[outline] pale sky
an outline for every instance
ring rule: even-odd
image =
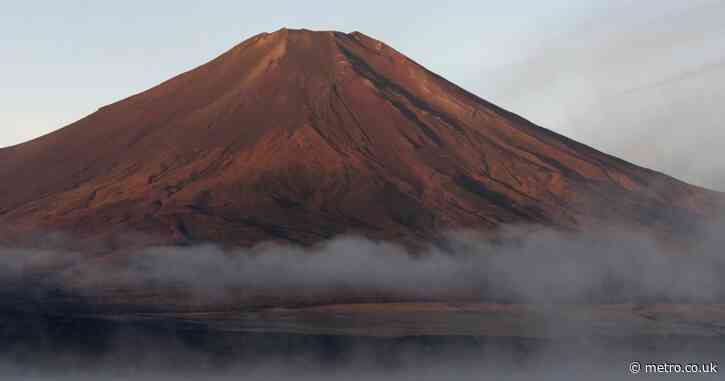
[[[387,43],[423,65],[476,94],[548,128],[615,155],[699,185],[725,190],[725,126],[725,0],[529,0],[445,2],[405,1],[258,1],[253,3],[236,1],[67,1],[61,2],[4,0],[0,12],[0,147],[13,145],[58,129],[106,105],[151,87],[179,73],[198,66],[252,35],[285,27],[319,30],[360,31]]]

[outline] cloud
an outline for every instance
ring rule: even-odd
[[[613,379],[624,377],[628,361],[710,361],[712,353],[722,353],[721,339],[695,341],[684,352],[671,350],[687,342],[635,336],[622,342],[579,336],[574,340],[545,341],[515,337],[465,337],[365,339],[340,336],[306,336],[185,330],[176,326],[126,326],[108,322],[70,318],[75,314],[117,311],[122,307],[141,312],[191,309],[196,313],[232,308],[237,311],[264,306],[295,306],[345,301],[425,300],[533,303],[556,309],[569,303],[712,303],[725,301],[725,258],[722,254],[724,222],[702,225],[693,235],[699,241],[686,252],[674,254],[648,235],[614,229],[575,234],[538,227],[507,227],[493,240],[473,231],[449,232],[445,241],[413,253],[396,244],[346,236],[310,248],[268,243],[253,248],[228,250],[213,245],[151,248],[138,253],[117,253],[111,256],[89,257],[81,253],[7,248],[0,250],[1,326],[0,376],[4,379],[69,380],[109,379],[114,380],[216,379],[303,380],[351,379],[370,380],[415,379],[479,379],[482,375],[510,380],[541,379]],[[574,328],[555,317],[542,316],[537,328],[566,333]]]
[[[725,117],[721,105],[725,98],[722,90],[725,80],[723,27],[720,21],[725,14],[725,5],[721,1],[687,5],[687,9],[666,13],[662,10],[636,4],[623,8],[624,12],[601,15],[587,25],[544,44],[524,62],[511,64],[492,72],[482,73],[480,94],[544,126],[608,153],[695,184],[725,191],[725,161],[715,153],[718,149],[715,143],[725,138],[721,122]]]
[[[371,241],[360,237],[338,238],[310,248],[269,243],[252,248],[229,250],[212,245],[149,248],[139,253],[99,258],[53,251],[0,250],[0,281],[7,290],[34,290],[34,299],[61,295],[68,300],[84,300],[90,303],[153,306],[160,303],[167,308],[203,307],[216,308],[230,303],[237,306],[318,304],[334,301],[396,300],[497,301],[516,303],[553,303],[712,302],[725,300],[725,284],[721,276],[725,268],[725,257],[720,254],[724,243],[720,233],[725,224],[717,223],[702,227],[691,234],[696,243],[680,254],[648,235],[613,229],[573,234],[542,228],[509,227],[500,231],[498,240],[486,239],[472,231],[449,232],[444,242],[415,253],[393,243]]]

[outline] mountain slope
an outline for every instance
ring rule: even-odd
[[[86,239],[122,233],[142,233],[154,243],[220,242],[235,245],[248,245],[271,239],[308,244],[344,233],[360,233],[376,238],[410,241],[433,237],[442,230],[461,228],[491,229],[506,224],[537,224],[575,230],[601,225],[614,225],[666,234],[682,232],[713,213],[722,196],[633,165],[553,133],[482,100],[429,71],[384,44],[362,34],[284,29],[250,38],[214,60],[147,91],[111,105],[67,127],[30,142],[0,150],[0,225],[5,237],[24,237],[39,231],[62,231]]]

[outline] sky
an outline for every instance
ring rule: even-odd
[[[22,2],[4,2],[0,16],[0,147],[14,145],[56,130],[106,105],[147,89],[179,73],[200,65],[249,37],[285,27],[318,30],[360,31],[383,41],[445,78],[538,124],[609,153],[696,184],[725,191],[725,160],[720,153],[725,137],[725,27],[725,0],[588,0],[427,2],[423,1],[278,1],[268,2],[212,1],[76,1],[52,2],[29,0]]]

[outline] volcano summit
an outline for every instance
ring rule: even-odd
[[[76,123],[30,142],[0,150],[0,225],[7,240],[31,236],[36,232],[61,231],[85,240],[134,231],[151,238],[148,244],[181,244],[207,241],[246,246],[270,239],[309,244],[341,234],[360,234],[377,239],[412,241],[434,237],[442,231],[463,228],[490,230],[506,224],[534,224],[575,231],[597,226],[615,225],[667,235],[684,231],[701,219],[711,217],[722,196],[620,160],[535,125],[472,94],[433,73],[383,43],[363,34],[285,29],[252,37],[210,62],[151,89],[101,109]]]

